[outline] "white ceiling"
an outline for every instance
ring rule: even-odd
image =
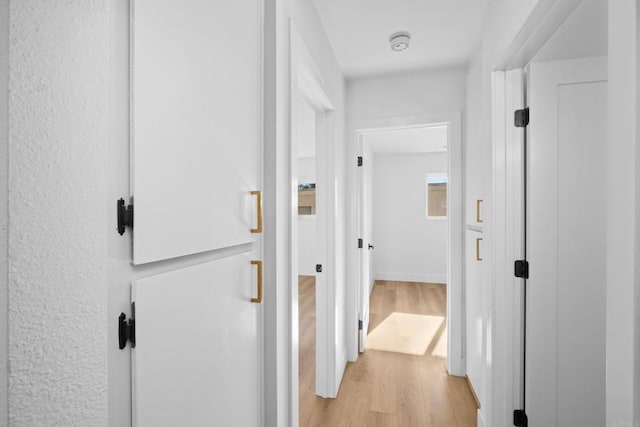
[[[447,151],[447,126],[434,126],[428,127],[388,130],[363,134],[363,142],[369,146],[374,153],[416,153],[443,152]]]
[[[478,48],[483,15],[488,0],[314,0],[315,4],[342,70],[347,77],[396,72],[427,68],[440,68],[466,65],[471,58],[474,48]],[[400,52],[391,51],[389,44],[389,36],[396,31],[407,31],[411,33],[411,45],[407,50]]]

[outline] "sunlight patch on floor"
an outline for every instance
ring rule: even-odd
[[[378,350],[409,354],[418,355],[424,355],[432,342],[437,332],[445,320],[443,316],[434,316],[394,312],[368,334],[365,346],[366,349]],[[446,353],[446,341],[444,345]]]

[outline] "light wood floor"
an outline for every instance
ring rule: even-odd
[[[445,359],[430,356],[430,348],[424,356],[420,356],[373,350],[368,350],[360,356],[357,362],[348,364],[337,399],[325,399],[315,396],[315,277],[301,276],[299,282],[300,368],[300,426],[367,426],[402,427],[406,426],[433,427],[475,427],[477,406],[465,379],[447,375]],[[370,304],[370,332],[391,313],[396,312],[444,316],[446,311],[446,290],[445,285],[404,282],[377,281],[372,292]]]

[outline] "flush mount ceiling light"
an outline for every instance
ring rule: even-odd
[[[405,50],[409,47],[410,41],[410,37],[411,37],[410,33],[404,31],[398,32],[391,35],[389,40],[392,51],[401,51]]]

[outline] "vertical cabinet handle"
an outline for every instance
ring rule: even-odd
[[[482,237],[478,237],[477,239],[476,237],[476,261],[483,261],[483,259],[480,255],[480,243],[483,239]]]
[[[252,260],[250,264],[257,266],[257,298],[251,298],[251,303],[261,303],[263,294],[263,280],[262,261],[256,260]]]
[[[252,229],[251,228],[251,233],[262,233],[263,229],[262,206],[262,195],[261,191],[251,191],[251,195],[252,195],[256,196],[257,208],[257,227]]]
[[[483,202],[483,199],[478,199],[476,202],[476,219],[477,223],[483,223],[483,220],[481,219],[480,212],[480,207]]]

